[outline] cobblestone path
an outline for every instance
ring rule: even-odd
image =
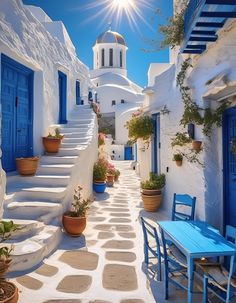
[[[148,287],[146,277],[141,268],[143,260],[143,243],[141,229],[138,219],[140,208],[140,191],[139,179],[130,167],[130,162],[115,162],[117,168],[121,170],[121,174],[119,182],[115,184],[113,188],[108,188],[105,194],[96,194],[96,198],[89,211],[87,227],[83,235],[79,238],[72,238],[64,234],[62,242],[56,252],[43,262],[45,263],[33,272],[19,277],[14,280],[19,288],[20,294],[19,303],[132,303],[154,303],[155,301]]]

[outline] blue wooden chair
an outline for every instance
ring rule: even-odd
[[[195,211],[196,197],[192,197],[186,194],[178,194],[174,193],[173,203],[172,212],[172,221],[181,220],[194,220]]]
[[[161,251],[159,239],[156,227],[153,226],[141,217],[141,221],[144,238],[144,251],[145,263],[148,264],[149,262],[149,252],[155,257],[157,258],[158,262],[157,266],[158,266],[157,280],[161,281]],[[151,241],[154,242],[152,246]]]
[[[177,287],[181,289],[188,290],[187,286],[177,281],[175,277],[175,273],[181,274],[183,278],[188,279],[187,272],[187,263],[186,258],[178,248],[173,244],[168,245],[168,241],[165,239],[163,231],[161,229],[160,234],[161,234],[160,239],[160,244],[163,248],[163,253],[165,273],[165,300],[168,300],[169,294],[169,283],[170,283]]]
[[[229,258],[225,258],[225,267],[220,263],[214,263],[198,264],[199,267],[202,271],[204,275],[204,279],[203,288],[204,288],[203,295],[203,302],[206,303],[208,302],[208,290],[214,293],[218,298],[224,302],[229,303],[236,293],[236,262],[234,265],[233,271],[229,273],[228,270],[229,266]],[[228,225],[226,228],[226,233],[225,238],[229,241],[236,245],[236,228]]]

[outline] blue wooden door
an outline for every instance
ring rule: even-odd
[[[58,74],[59,95],[59,123],[62,124],[66,124],[67,122],[67,76],[63,73],[59,71]]]
[[[15,170],[15,157],[22,157],[31,156],[33,152],[32,143],[33,113],[33,98],[32,94],[33,78],[33,72],[27,68],[7,57],[2,54],[1,75],[1,94],[2,116],[1,126],[2,134],[2,140],[1,144],[2,152],[2,166],[6,172]]]
[[[154,114],[152,115],[154,126],[154,132],[152,142],[152,171],[156,173],[160,173],[160,145],[161,147],[160,138],[160,117],[159,112],[158,114]]]
[[[236,227],[236,108],[232,108],[227,110],[224,117],[223,129],[224,153],[224,201],[225,209],[224,207],[225,219],[225,225],[229,224]]]
[[[132,147],[130,146],[125,146],[125,158],[124,156],[125,160],[133,160]]]
[[[80,81],[77,80],[76,83],[76,105],[81,105],[81,101],[80,88]]]

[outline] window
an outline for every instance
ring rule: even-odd
[[[122,51],[120,51],[120,67],[124,66],[123,65],[123,61],[122,63],[123,60],[122,55]]]
[[[121,99],[121,103],[124,104],[125,102],[125,100],[123,99]]]
[[[113,49],[109,49],[109,66],[113,66]]]
[[[106,50],[102,49],[101,54],[101,66],[104,67],[105,65],[105,51]]]
[[[116,101],[114,100],[112,100],[112,106],[116,105]]]

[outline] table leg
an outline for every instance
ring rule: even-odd
[[[187,268],[188,274],[188,303],[192,303],[193,287],[194,271],[194,265],[193,258],[192,260],[189,256],[187,259],[188,269]]]
[[[230,269],[228,279],[227,290],[226,303],[229,303],[230,301],[230,295],[231,283],[231,279],[233,272],[233,270],[235,262],[235,255],[232,255],[230,259]]]

